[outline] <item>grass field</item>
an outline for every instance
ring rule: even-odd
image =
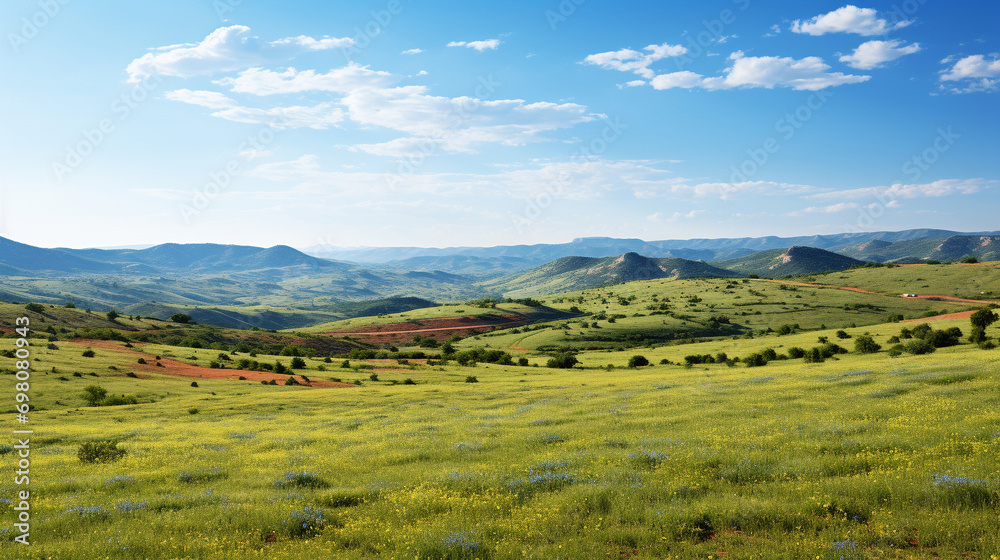
[[[546,354],[525,350],[530,366],[399,363],[392,361],[307,358],[299,375],[358,384],[344,389],[321,389],[144,373],[136,379],[135,357],[109,342],[85,358],[86,343],[32,339],[31,548],[16,549],[14,528],[3,531],[1,557],[77,559],[116,558],[392,558],[407,559],[772,558],[868,559],[887,558],[997,558],[1000,548],[996,522],[1000,501],[1000,379],[1000,349],[984,350],[967,342],[922,355],[888,355],[889,338],[916,323],[883,323],[888,314],[919,317],[930,311],[955,311],[966,306],[815,288],[782,289],[760,280],[732,286],[726,280],[641,283],[546,298],[546,304],[569,313],[628,315],[596,331],[643,331],[645,321],[675,320],[678,334],[685,326],[705,329],[710,315],[728,314],[740,332],[713,340],[643,346],[597,348],[576,354],[581,364],[571,369],[545,368]],[[875,354],[843,353],[818,364],[783,358],[755,368],[742,363],[624,367],[632,355],[683,363],[685,355],[726,353],[731,357],[817,345],[821,336],[852,351],[854,339],[867,332],[884,348]],[[543,330],[466,339],[458,346],[506,348],[547,331],[561,336],[555,346],[593,331],[593,327]],[[220,351],[150,344],[143,351],[205,367]],[[127,454],[114,461],[90,464],[77,457],[89,442],[114,439]],[[370,320],[394,322],[474,311],[467,306],[421,310]],[[89,407],[84,395],[92,384],[131,404]],[[0,513],[12,519],[16,484],[4,477]],[[669,311],[694,318],[631,314],[669,298]],[[14,387],[13,359],[0,358],[1,378]],[[765,330],[789,322],[803,323],[800,330],[783,336]],[[936,329],[969,327],[968,319],[928,322]],[[254,360],[288,363],[288,356],[258,354]],[[0,446],[6,465],[17,455],[12,446]],[[13,338],[2,338],[0,350],[14,349]]]

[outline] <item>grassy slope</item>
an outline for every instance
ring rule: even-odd
[[[579,354],[583,367],[570,370],[488,365],[471,368],[353,362],[354,370],[308,358],[305,372],[310,378],[360,380],[363,388],[316,390],[225,380],[191,380],[153,374],[147,379],[127,378],[133,358],[98,348],[95,358],[82,358],[77,344],[57,340],[58,351],[34,340],[32,474],[34,555],[64,559],[119,558],[556,558],[706,558],[725,551],[732,558],[987,558],[1000,552],[995,520],[1000,504],[998,354],[966,344],[922,356],[844,355],[817,365],[789,359],[754,368],[720,366],[623,368],[631,355],[681,361],[685,355],[724,352],[737,357],[768,348],[812,347],[821,335],[852,349],[832,333],[853,321],[852,337],[868,331],[882,344],[904,324],[877,324],[887,314],[921,315],[929,309],[953,311],[964,306],[819,288],[781,289],[767,281],[646,281],[551,298],[547,303],[565,311],[645,313],[654,295],[693,324],[711,315],[751,311],[749,329],[794,322],[830,330]],[[129,453],[121,462],[82,465],[74,455],[82,441],[118,437]],[[113,394],[137,395],[139,405],[85,408],[83,387],[97,383]],[[314,538],[292,539],[289,528],[306,506],[324,510],[325,527]],[[56,308],[43,323],[33,314],[37,329],[60,320],[96,328],[104,316]],[[203,366],[219,352],[153,345],[146,350]],[[673,317],[649,315],[602,322],[602,331],[629,332]],[[463,314],[470,306],[442,306],[350,324]],[[314,473],[327,485],[321,488],[278,486],[287,473]],[[503,346],[519,335],[566,337],[565,330],[483,337],[462,343]],[[935,475],[965,477],[985,483],[935,483]],[[0,305],[0,319],[12,319],[24,307]],[[968,329],[968,321],[940,321],[932,326]],[[843,309],[844,304],[874,304],[878,309]],[[4,497],[15,489],[10,479],[0,483]],[[573,326],[571,340],[592,331]],[[545,355],[528,354],[533,364],[544,363]],[[409,377],[418,385],[390,385]],[[10,504],[0,502],[0,511],[11,516]],[[290,360],[261,354],[259,361]],[[616,298],[635,296],[627,307]],[[368,380],[375,367],[381,381]],[[275,530],[276,543],[263,542]],[[479,384],[462,383],[471,374]]]
[[[962,491],[935,484],[934,474],[987,480],[993,492],[1000,477],[996,377],[1000,355],[964,346],[921,357],[847,356],[815,366],[792,361],[756,368],[655,366],[638,370],[555,370],[499,366],[418,368],[382,376],[414,378],[418,386],[366,382],[363,388],[323,391],[204,379],[193,389],[186,380],[165,377],[137,380],[120,376],[128,365],[104,352],[82,364],[73,345],[64,342],[58,351],[36,349],[34,426],[45,429],[33,442],[33,487],[43,499],[35,502],[34,554],[72,560],[97,557],[258,558],[450,557],[535,558],[632,556],[640,558],[707,557],[723,550],[736,557],[840,557],[834,543],[856,542],[858,557],[905,553],[906,558],[956,557],[965,552],[986,559],[999,548],[994,511]],[[74,456],[79,443],[101,437],[119,437],[130,455],[115,464],[83,465]],[[78,394],[91,382],[154,404],[87,409]],[[326,528],[313,539],[290,539],[287,521],[307,506],[325,510]],[[276,487],[288,472],[317,474],[327,488]],[[740,341],[739,353],[776,345],[774,340]],[[460,383],[468,373],[478,376],[480,384]],[[261,538],[274,530],[278,541],[266,545]],[[584,355],[585,362],[603,363],[607,357]],[[131,513],[126,504],[146,504]]]
[[[791,286],[781,289],[781,284],[765,280],[700,279],[641,281],[606,288],[559,294],[545,302],[558,309],[576,308],[590,316],[586,322],[594,323],[593,314],[626,315],[613,323],[597,319],[598,328],[583,328],[581,321],[558,321],[538,330],[510,329],[499,331],[464,341],[462,346],[488,345],[495,348],[521,347],[529,350],[559,347],[605,349],[631,345],[660,342],[693,336],[709,336],[723,334],[741,334],[747,330],[775,329],[785,324],[798,324],[805,329],[878,324],[891,315],[900,314],[913,319],[929,312],[952,312],[968,308],[966,304],[872,295],[829,288]],[[710,330],[709,319],[721,315],[728,317],[732,323],[720,331]],[[647,307],[667,303],[669,314],[655,315]],[[619,297],[636,299],[627,305],[621,305]],[[703,301],[691,304],[693,295]]]
[[[818,275],[810,278],[820,283],[857,287],[880,293],[897,295],[904,293],[933,294],[972,299],[990,299],[1000,297],[1000,261],[978,264],[914,265],[883,269],[869,268],[851,270],[824,275]]]

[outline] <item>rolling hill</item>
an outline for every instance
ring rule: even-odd
[[[713,263],[716,266],[745,275],[754,274],[763,277],[778,278],[791,275],[800,275],[845,270],[853,266],[864,264],[862,261],[836,253],[811,247],[793,246],[786,249],[776,249],[761,251],[739,258]]]
[[[562,258],[524,273],[481,283],[484,288],[511,297],[521,297],[531,295],[577,290],[640,280],[671,278],[732,277],[740,274],[712,266],[703,262],[677,258],[650,258],[629,251],[617,257],[600,258],[575,256]]]

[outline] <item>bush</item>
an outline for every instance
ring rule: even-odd
[[[83,357],[91,358],[95,357],[95,353],[93,350],[87,349],[89,350],[85,350],[82,354]]]
[[[929,342],[922,339],[917,339],[907,343],[904,349],[912,354],[917,355],[932,353],[936,350],[935,346]]]
[[[369,377],[370,380],[374,382],[380,381],[379,380],[378,374],[374,373],[372,373]]]
[[[547,367],[552,368],[556,368],[569,369],[576,365],[579,362],[573,353],[559,353],[547,361]]]
[[[198,383],[194,381],[192,381],[190,385],[191,387],[195,388],[199,387]]]
[[[465,380],[466,383],[477,383],[478,381],[477,377],[475,376],[467,376]]]
[[[646,366],[650,364],[647,358],[641,355],[635,355],[630,358],[628,362],[628,368],[636,368]]]
[[[868,354],[875,353],[881,350],[881,346],[870,336],[866,335],[860,335],[855,340],[855,351],[861,354]]]
[[[306,362],[300,357],[294,357],[291,362],[290,367],[293,369],[302,369],[306,367]]]
[[[97,385],[90,385],[84,389],[84,393],[83,398],[87,401],[90,406],[99,406],[107,396],[107,390]]]
[[[835,334],[839,339],[847,339],[851,338],[851,335],[846,332],[847,331],[842,330],[838,330]]]
[[[521,366],[527,366],[529,365],[529,361],[526,357],[522,357],[518,359],[518,365]]]
[[[199,409],[194,407],[188,409],[188,413],[192,415],[194,415],[198,413],[199,411]]]
[[[799,347],[790,347],[788,350],[788,356],[793,359],[801,358],[805,356],[806,352],[805,350]]]
[[[404,385],[416,385],[416,382],[410,378],[406,378],[403,382]]]
[[[178,313],[171,316],[170,319],[171,322],[180,323],[188,323],[192,320],[190,315]]]
[[[25,305],[25,309],[33,312],[40,313],[44,312],[44,307],[42,304],[34,303],[29,303]]]
[[[140,357],[137,361],[138,364],[147,364],[146,360],[145,359]]]
[[[112,462],[118,460],[128,452],[124,449],[117,448],[118,440],[101,440],[93,442],[86,442],[80,445],[78,452],[78,457],[81,462],[88,463],[99,463]]]

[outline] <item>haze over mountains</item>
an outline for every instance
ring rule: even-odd
[[[562,244],[451,248],[383,248],[328,250],[311,255],[282,244],[267,248],[237,245],[168,243],[143,249],[76,249],[35,247],[0,237],[0,301],[36,301],[54,304],[73,302],[81,306],[160,316],[187,310],[236,326],[251,322],[249,316],[268,317],[253,324],[280,325],[307,320],[274,316],[277,307],[301,310],[326,318],[345,302],[410,297],[436,301],[460,301],[484,297],[525,297],[648,279],[745,276],[780,277],[843,270],[867,261],[890,262],[953,261],[969,256],[984,260],[1000,260],[1000,235],[996,232],[965,234],[949,231],[924,229],[906,231],[781,238],[777,237],[648,241],[635,239],[585,238]],[[388,310],[404,304],[395,299],[383,304]],[[332,254],[354,262],[329,259]]]
[[[786,249],[792,246],[806,246],[840,253],[857,259],[884,262],[906,259],[924,259],[953,260],[969,255],[978,257],[977,240],[984,236],[999,236],[1000,231],[964,233],[937,229],[915,229],[895,232],[873,232],[791,237],[761,237],[646,241],[639,239],[622,239],[598,237],[578,238],[568,243],[478,247],[425,248],[415,247],[339,248],[320,246],[305,248],[304,252],[319,257],[363,263],[387,263],[397,266],[421,262],[409,259],[436,257],[461,257],[521,259],[537,266],[565,256],[599,257],[616,256],[631,252],[654,258],[682,258],[715,262],[741,257],[759,251],[773,249]],[[934,250],[940,245],[945,247],[939,251]]]

